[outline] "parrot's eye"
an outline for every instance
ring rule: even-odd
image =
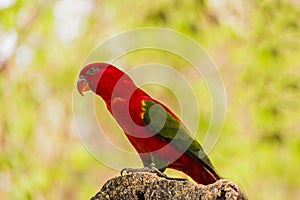
[[[99,70],[99,68],[93,67],[91,68],[87,71],[87,74],[93,75],[94,74]]]

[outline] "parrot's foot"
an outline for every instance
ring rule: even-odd
[[[157,176],[162,177],[169,180],[186,181],[188,181],[188,179],[182,178],[177,178],[169,177],[158,169],[156,168],[154,163],[151,163],[148,167],[138,168],[134,169],[136,168],[125,168],[121,170],[121,176],[122,176],[124,172],[129,173],[142,172],[155,173]]]

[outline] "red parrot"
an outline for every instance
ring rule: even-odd
[[[145,168],[153,163],[163,173],[166,167],[181,171],[188,175],[198,183],[206,185],[214,182],[220,178],[206,154],[199,143],[191,137],[189,131],[177,116],[167,107],[158,101],[154,99],[141,89],[137,87],[131,78],[125,73],[111,64],[103,63],[98,62],[87,65],[81,70],[77,84],[78,91],[82,96],[84,91],[91,90],[105,101],[108,110],[122,129],[131,143],[139,154]]]

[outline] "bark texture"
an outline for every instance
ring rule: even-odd
[[[153,199],[164,200],[201,200],[240,200],[247,199],[246,195],[242,191],[238,185],[226,179],[222,179],[212,184],[206,186],[194,183],[188,181],[170,180],[160,177],[153,173],[141,173],[137,172],[113,178],[109,180],[103,185],[101,189],[91,200],[109,200],[111,199],[116,200],[120,199],[129,200],[155,200]]]

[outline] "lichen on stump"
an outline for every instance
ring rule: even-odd
[[[132,200],[151,200],[155,199],[186,200],[192,200],[196,199],[203,200],[214,200],[216,199],[221,200],[225,199],[232,200],[240,200],[247,199],[245,194],[242,191],[238,185],[228,180],[222,179],[212,184],[206,186],[194,183],[188,181],[168,180],[164,178],[159,177],[155,174],[151,173],[138,173],[133,173],[122,176],[119,176],[109,180],[103,185],[101,189],[91,200],[107,200],[111,199],[115,200],[119,199]]]

